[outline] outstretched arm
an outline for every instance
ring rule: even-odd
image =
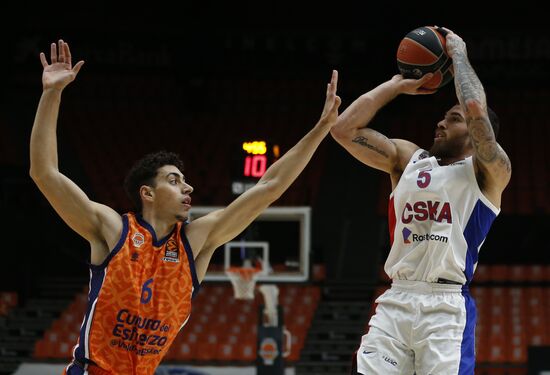
[[[486,97],[483,86],[470,63],[467,55],[466,44],[460,37],[449,30],[443,29],[448,32],[446,39],[447,51],[453,62],[455,89],[460,104],[465,114],[470,137],[474,150],[474,158],[475,164],[483,176],[483,188],[489,195],[492,200],[500,205],[500,195],[510,180],[511,174],[511,162],[502,148],[497,142],[488,115]]]
[[[393,140],[374,130],[368,128],[368,124],[379,110],[400,94],[430,94],[436,91],[422,89],[421,86],[432,78],[433,74],[428,74],[418,80],[404,79],[401,75],[397,75],[356,99],[339,117],[337,123],[331,130],[331,136],[356,158],[365,164],[393,175],[400,175],[400,168],[406,164],[418,146],[408,141],[397,139]]]
[[[221,245],[231,240],[245,229],[257,216],[282,195],[307,165],[320,143],[326,136],[337,119],[340,99],[336,94],[338,74],[333,70],[331,81],[327,86],[326,99],[323,111],[320,119],[314,127],[301,140],[270,167],[256,185],[241,195],[226,208],[209,214],[194,221],[186,227],[186,232],[195,254],[196,269],[200,281],[204,277],[213,251]]]
[[[114,210],[91,201],[81,189],[69,179],[59,172],[58,165],[56,130],[62,91],[77,75],[84,62],[80,60],[73,68],[68,44],[61,40],[57,44],[51,43],[51,63],[49,65],[43,52],[39,55],[44,69],[42,78],[43,90],[36,114],[32,130],[30,144],[30,175],[39,188],[62,219],[74,230],[92,243],[92,262],[100,261],[94,253],[94,249],[101,248],[103,242],[107,241],[104,247],[108,249],[113,247],[122,229],[122,222],[120,217]]]

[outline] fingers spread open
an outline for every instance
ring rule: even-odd
[[[50,53],[51,57],[50,55],[51,62],[52,64],[57,63],[57,48],[55,43],[53,43],[51,44]]]
[[[40,60],[42,64],[42,65],[45,69],[48,65],[48,62],[47,61],[44,53],[42,51],[40,54]]]
[[[82,61],[81,59],[74,67],[73,69],[72,69],[75,74],[79,74],[78,73],[84,63],[83,59]]]
[[[65,62],[69,63],[70,66],[72,58],[68,43],[64,43],[64,50],[65,58]]]
[[[333,70],[331,80],[331,92],[335,94],[337,90],[338,76],[338,74],[337,70]]]
[[[337,111],[341,103],[341,99],[338,95],[337,97],[336,95],[335,100],[333,107],[334,108],[332,109]]]
[[[58,55],[59,62],[65,62],[65,51],[64,44],[63,40],[59,40],[58,43],[58,49],[59,57]]]

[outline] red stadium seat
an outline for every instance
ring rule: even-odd
[[[484,282],[489,280],[490,278],[489,271],[489,267],[486,265],[482,264],[478,264],[475,271],[473,281],[476,282]]]
[[[489,362],[500,363],[506,362],[508,358],[507,355],[508,344],[502,336],[490,336],[488,343],[489,343],[488,348],[488,355],[487,357]]]
[[[489,279],[490,281],[494,281],[505,282],[509,280],[509,269],[507,265],[492,265],[490,266],[489,267]]]
[[[51,342],[49,342],[44,339],[40,339],[35,342],[34,352],[33,357],[38,359],[42,359],[51,358],[52,356],[52,347]]]
[[[185,342],[182,343],[174,346],[175,350],[173,357],[175,360],[188,361],[196,358],[195,354],[197,349],[197,345],[193,343],[193,344]]]
[[[252,342],[248,341],[244,341],[237,344],[236,355],[237,360],[241,361],[252,362],[256,360],[257,355],[256,351],[257,345],[255,341]]]
[[[216,359],[224,361],[234,361],[238,359],[237,355],[236,354],[236,347],[238,347],[238,344],[225,343],[221,343],[218,345],[217,352],[218,354]]]
[[[526,267],[528,268],[527,275],[527,280],[533,282],[540,282],[545,281],[545,267],[542,265],[531,265]]]
[[[197,360],[206,361],[210,361],[215,359],[217,355],[217,343],[203,342],[199,342],[196,346],[195,357],[193,357]]]
[[[513,363],[527,363],[527,345],[526,338],[524,334],[517,334],[512,336],[510,342],[509,357],[509,361]]]
[[[53,344],[52,345],[52,350],[51,354],[52,358],[67,359],[71,358],[73,354],[72,351],[76,343],[71,343],[64,341],[63,341]]]
[[[515,282],[519,282],[526,281],[527,279],[527,273],[528,269],[526,266],[522,265],[511,265],[513,266],[509,266],[509,280]]]

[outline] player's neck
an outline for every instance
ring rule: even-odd
[[[435,157],[439,165],[449,165],[465,159],[473,155],[473,150],[469,147],[464,147],[457,149],[455,148],[454,152],[447,150],[447,152],[434,152],[431,156]],[[434,149],[429,151],[435,151]]]
[[[439,165],[449,165],[465,159],[471,155],[468,154],[461,154],[461,155],[449,157],[443,157],[435,156],[437,161]]]
[[[153,229],[158,240],[166,236],[171,233],[176,223],[176,219],[169,220],[159,217],[152,212],[144,209],[142,215],[143,220],[145,220]]]

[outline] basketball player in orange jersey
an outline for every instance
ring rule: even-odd
[[[376,300],[377,307],[355,356],[352,374],[394,374],[407,375],[448,374],[473,375],[475,363],[475,333],[476,307],[468,291],[478,260],[478,252],[494,220],[500,211],[501,195],[511,178],[511,165],[508,157],[496,140],[497,118],[487,105],[485,92],[467,57],[466,45],[459,36],[445,29],[447,52],[452,59],[456,92],[459,103],[448,110],[436,126],[433,145],[428,152],[407,140],[388,138],[367,126],[378,110],[400,94],[426,94],[434,91],[425,91],[420,87],[432,78],[429,74],[418,80],[406,79],[398,75],[356,99],[339,117],[338,122],[331,130],[333,137],[356,158],[367,165],[388,173],[392,184],[388,214],[391,248],[384,269],[392,281],[391,287]]]
[[[240,233],[265,209],[280,197],[306,166],[318,146],[336,122],[340,98],[336,96],[337,72],[333,71],[331,80],[327,87],[325,104],[319,121],[297,144],[268,169],[256,185],[224,208],[185,224],[191,205],[192,187],[185,179],[178,155],[164,152],[148,155],[136,163],[126,178],[125,188],[137,206],[136,213],[121,215],[105,205],[91,201],[84,192],[58,169],[56,129],[62,91],[76,77],[84,62],[80,61],[73,66],[68,44],[61,40],[51,45],[51,64],[41,52],[43,93],[39,102],[30,140],[30,174],[41,191],[68,226],[89,241],[91,249],[91,277],[88,304],[79,339],[73,351],[74,359],[65,369],[65,374],[152,374],[167,351],[177,334],[190,317],[192,296],[196,293],[205,274],[214,250]]]

